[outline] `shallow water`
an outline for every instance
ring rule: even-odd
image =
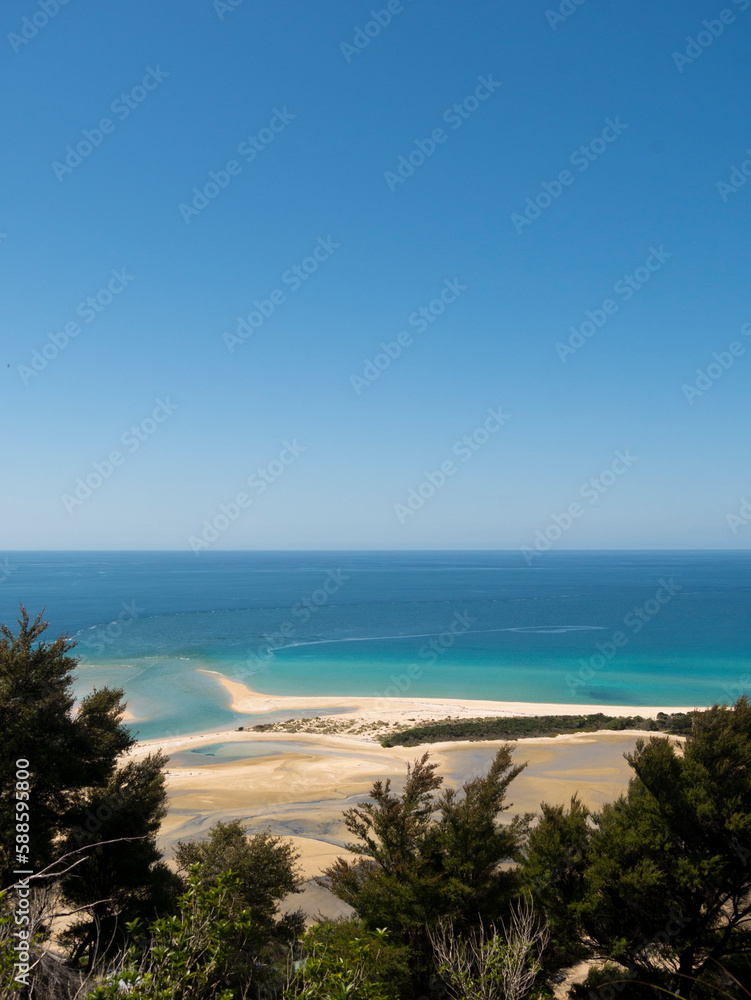
[[[300,741],[268,740],[245,740],[234,742],[227,742],[200,746],[195,749],[170,754],[170,766],[179,767],[193,767],[199,764],[215,764],[234,763],[264,757],[294,754],[308,754],[318,756],[341,756],[341,748],[330,748],[320,744],[311,745]]]
[[[76,689],[79,695],[104,684],[123,687],[141,739],[249,725],[272,717],[238,715],[229,708],[229,696],[206,670],[215,671],[269,694],[442,697],[592,704],[699,705],[731,700],[751,688],[751,552],[546,553],[529,568],[517,552],[421,553],[74,553],[13,553],[14,570],[0,589],[0,620],[14,626],[19,599],[33,612],[45,605],[52,633],[73,632],[81,658]],[[273,719],[320,713],[282,711]]]

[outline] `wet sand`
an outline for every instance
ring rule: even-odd
[[[447,784],[456,786],[486,771],[501,742],[445,743],[416,748],[385,748],[358,740],[302,734],[287,742],[292,748],[259,757],[256,753],[266,743],[279,745],[276,734],[223,733],[192,737],[180,749],[179,767],[170,762],[167,774],[169,812],[162,825],[160,843],[169,859],[176,840],[203,839],[217,820],[241,819],[251,832],[266,831],[293,839],[307,883],[304,895],[290,897],[284,909],[302,907],[312,919],[320,912],[331,917],[348,911],[346,907],[311,880],[337,857],[344,854],[349,836],[342,820],[344,810],[366,799],[374,780],[390,778],[398,790],[406,776],[406,764],[428,750]],[[637,735],[610,732],[516,742],[515,761],[528,763],[508,791],[509,814],[539,811],[540,802],[567,803],[575,792],[593,809],[623,793],[632,774],[622,754],[633,749]],[[254,754],[218,764],[199,752],[222,741]],[[136,751],[142,754],[155,746],[141,743]],[[186,755],[196,760],[184,763]]]
[[[262,695],[217,674],[216,678],[230,695],[234,711],[256,715],[284,710],[321,709],[320,724],[357,729],[353,732],[258,732],[233,730],[196,734],[138,743],[131,752],[136,758],[159,748],[170,756],[167,777],[170,809],[161,829],[161,845],[169,858],[176,840],[203,838],[218,820],[241,819],[252,833],[264,830],[293,839],[306,883],[305,893],[288,899],[284,909],[303,907],[310,918],[347,912],[347,907],[311,881],[340,854],[349,838],[342,817],[344,810],[366,799],[374,780],[390,778],[398,790],[405,778],[407,764],[428,751],[447,783],[456,786],[486,771],[502,741],[446,742],[417,747],[382,748],[375,735],[395,726],[441,719],[497,715],[592,714],[655,716],[658,711],[675,712],[691,709],[536,704],[449,699],[301,698]],[[575,792],[594,810],[624,791],[632,774],[624,756],[645,733],[607,731],[516,741],[515,760],[528,765],[509,789],[510,812],[539,812],[540,802],[567,803]]]

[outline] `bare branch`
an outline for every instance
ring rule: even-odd
[[[48,919],[53,919],[71,916],[84,910],[89,909],[102,903],[112,902],[112,898],[105,899],[102,899],[95,902],[83,905],[73,910],[66,912],[62,912],[50,914]]]
[[[450,920],[441,920],[436,927],[428,928],[428,934],[448,993],[456,1000],[521,1000],[531,989],[541,968],[539,958],[550,940],[547,926],[539,925],[529,901],[524,901],[514,910],[508,927],[503,926],[501,935],[492,926],[489,933],[481,926],[472,930],[465,939],[458,937]]]
[[[125,837],[117,838],[106,841],[98,841],[78,848],[63,855],[48,865],[39,872],[29,876],[27,880],[22,880],[23,882],[46,879],[57,878],[65,874],[78,864],[87,859],[84,857],[80,858],[72,865],[62,871],[58,871],[50,872],[49,870],[62,862],[68,857],[72,857],[85,851],[92,848],[104,846],[111,844],[146,839],[145,835],[138,837]],[[16,883],[12,884],[6,888],[5,892],[15,888],[22,887],[22,883]]]

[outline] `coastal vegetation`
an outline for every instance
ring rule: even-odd
[[[660,732],[677,735],[684,735],[691,731],[692,713],[658,714],[656,719],[639,717],[614,717],[599,713],[586,715],[567,716],[488,717],[462,720],[448,719],[425,723],[380,736],[379,740],[384,747],[407,746],[446,741],[515,740],[605,730],[621,731],[630,730]]]
[[[638,739],[627,757],[633,776],[620,798],[592,812],[575,795],[566,806],[542,803],[538,814],[514,815],[508,794],[526,765],[512,741],[499,746],[488,772],[450,788],[426,751],[407,767],[404,783],[375,780],[368,797],[343,813],[351,842],[317,880],[355,911],[349,919],[320,920],[307,930],[301,911],[280,913],[280,903],[298,893],[303,878],[291,843],[268,832],[249,834],[241,820],[214,824],[205,840],[179,842],[173,858],[163,858],[156,841],[166,810],[163,755],[133,758],[121,691],[102,689],[73,704],[74,644],[64,636],[44,642],[45,623],[22,610],[17,634],[3,626],[0,635],[0,717],[6,752],[0,771],[0,1000],[24,996],[44,1000],[368,1000],[541,1000],[564,995],[574,1000],[656,1000],[667,995],[689,1000],[748,997],[751,980],[751,705],[747,698],[682,717],[625,720],[657,735]],[[565,717],[465,720],[451,729],[454,739],[501,739],[622,727],[623,719]],[[580,962],[589,968],[585,981],[561,993],[562,972]],[[419,727],[444,734],[454,725],[449,721]]]
[[[413,746],[438,742],[489,740],[513,740],[606,730],[620,731],[627,730],[657,732],[675,735],[686,735],[691,729],[692,713],[658,713],[656,718],[636,716],[624,717],[593,713],[579,716],[494,716],[462,719],[448,718],[425,722],[412,726],[391,721],[379,720],[368,722],[330,716],[317,716],[313,718],[293,718],[250,726],[247,731],[262,732],[309,733],[321,735],[347,735],[377,739],[383,747]]]

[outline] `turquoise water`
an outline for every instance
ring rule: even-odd
[[[260,720],[234,714],[212,670],[268,694],[454,697],[592,704],[701,705],[730,700],[751,689],[751,554],[742,552],[548,553],[529,568],[518,552],[328,553],[11,553],[12,570],[0,586],[0,620],[13,625],[20,600],[33,612],[45,606],[53,635],[68,630],[79,644],[78,694],[104,684],[123,686],[141,738],[248,725]],[[284,711],[277,718],[316,713]]]

